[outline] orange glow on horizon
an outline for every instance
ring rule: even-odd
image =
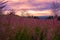
[[[51,16],[52,15],[53,17],[52,11],[50,10],[38,11],[30,10],[28,10],[22,14],[25,16],[29,16],[25,13],[27,13],[31,16]],[[16,12],[15,16],[16,15],[21,16],[22,12],[21,10],[20,12]]]
[[[38,11],[30,10],[26,10],[28,11],[23,12],[23,16],[50,16],[52,15],[53,17],[53,14],[51,10],[50,10]],[[22,10],[20,11],[14,11],[16,12],[15,15],[22,16]],[[5,11],[5,14],[4,15],[10,14],[9,13],[9,11]],[[28,15],[27,14],[28,12]]]

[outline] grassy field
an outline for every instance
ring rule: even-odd
[[[6,15],[8,16],[0,16],[0,40],[60,40],[60,21],[59,21],[56,19],[39,19],[29,18],[25,18],[13,15],[14,16],[10,15]]]

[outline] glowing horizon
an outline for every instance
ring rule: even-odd
[[[26,10],[23,14],[23,16],[50,16],[54,16],[54,13],[53,15],[51,10],[50,10],[38,11],[30,10]],[[15,15],[22,16],[22,11],[17,11],[15,14]],[[9,11],[6,11],[4,15],[7,15],[7,12],[9,15]],[[27,14],[28,12],[28,15]]]

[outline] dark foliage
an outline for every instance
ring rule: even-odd
[[[53,19],[53,16],[50,16],[46,19]]]
[[[32,17],[38,19],[40,19],[36,16]]]
[[[6,5],[7,1],[5,2],[0,2],[0,15],[3,15],[3,8],[7,6]]]
[[[60,15],[57,19],[60,21]]]
[[[56,2],[52,2],[51,8],[55,16],[54,18],[57,18],[58,11],[60,10],[60,2],[59,4],[56,0]]]

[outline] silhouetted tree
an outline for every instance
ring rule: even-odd
[[[9,15],[15,15],[15,11],[13,9],[11,10]]]
[[[26,15],[28,17],[30,17],[30,15],[27,11],[27,9],[22,9],[22,13],[21,16],[25,16]]]
[[[60,16],[58,16],[58,20],[60,20]]]
[[[46,19],[53,19],[53,16],[50,16]]]
[[[21,16],[24,16],[24,13],[27,11],[25,9],[21,9],[22,11]]]
[[[54,14],[54,18],[57,18],[58,10],[60,10],[60,4],[56,1],[57,2],[52,2],[52,6],[51,4],[52,7],[51,7]]]
[[[38,16],[34,16],[34,18],[39,19]]]
[[[3,13],[3,8],[6,7],[7,0],[6,2],[1,1],[3,2],[0,2],[0,15],[4,14]]]

